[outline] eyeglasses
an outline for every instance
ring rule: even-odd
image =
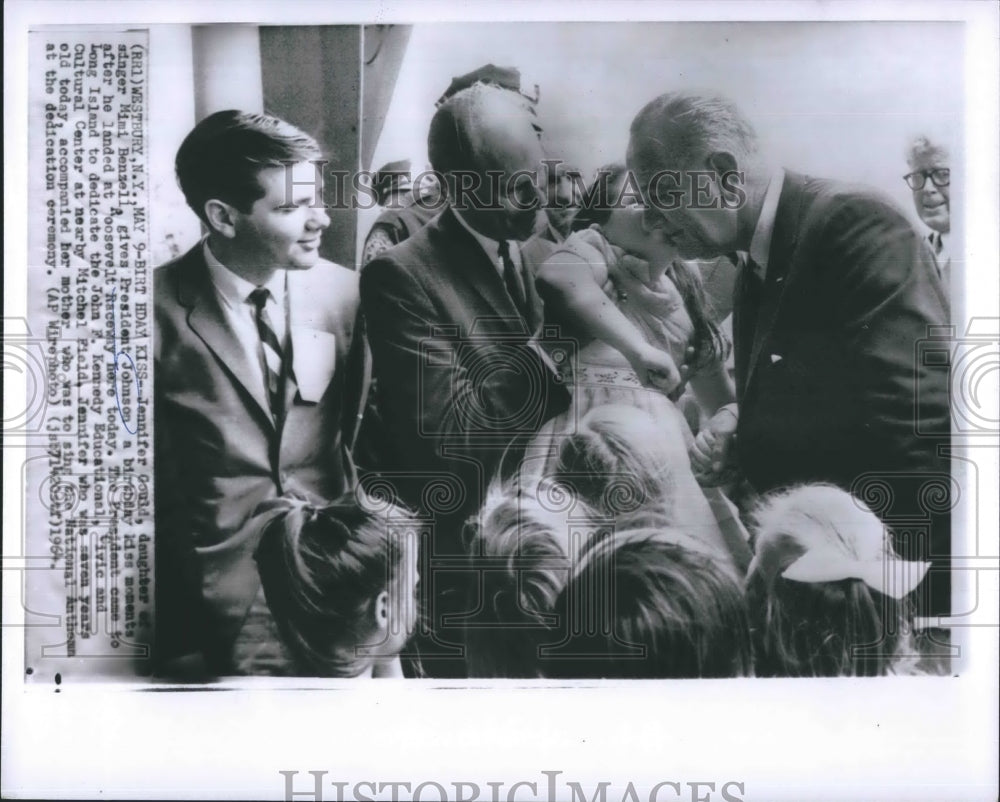
[[[916,171],[904,176],[904,179],[911,190],[919,190],[924,188],[928,176],[936,188],[945,187],[950,185],[950,168],[935,168],[935,169]]]

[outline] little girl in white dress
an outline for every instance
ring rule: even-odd
[[[521,478],[552,476],[561,449],[587,411],[606,404],[625,405],[645,411],[657,425],[684,431],[688,446],[694,440],[689,425],[674,400],[687,380],[699,403],[708,414],[735,400],[733,385],[724,367],[729,345],[711,318],[696,265],[681,262],[659,232],[644,229],[642,208],[614,203],[626,178],[624,168],[613,168],[608,183],[595,192],[607,192],[603,205],[592,189],[581,226],[596,220],[590,227],[574,232],[539,269],[537,283],[546,303],[546,314],[562,320],[578,332],[580,347],[576,364],[566,371],[573,397],[570,410],[544,425],[527,449]],[[669,466],[673,472],[690,476],[688,495],[697,494],[688,506],[714,518],[738,563],[744,568],[749,559],[746,534],[733,509],[718,490],[698,489],[688,464]]]

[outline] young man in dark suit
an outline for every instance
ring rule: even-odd
[[[202,663],[213,674],[283,674],[292,670],[266,608],[253,556],[260,534],[252,515],[261,502],[290,492],[318,500],[336,497],[353,484],[349,451],[360,401],[364,341],[354,333],[359,299],[357,273],[321,259],[318,248],[329,220],[322,206],[314,161],[322,156],[316,141],[298,129],[270,115],[223,110],[201,121],[181,144],[176,161],[177,176],[188,203],[206,226],[208,235],[185,255],[155,270],[155,468],[157,563],[157,648],[162,666]]]
[[[529,258],[520,246],[533,235],[542,195],[538,184],[545,158],[529,112],[516,93],[480,82],[449,97],[439,107],[431,123],[428,144],[431,164],[446,180],[449,205],[442,214],[402,244],[371,261],[361,275],[361,296],[373,357],[379,409],[391,447],[383,457],[380,474],[403,502],[433,516],[435,532],[425,549],[421,574],[433,606],[430,619],[437,640],[455,645],[459,639],[459,627],[448,637],[442,613],[463,609],[462,579],[447,568],[463,564],[462,523],[480,508],[486,486],[499,472],[516,466],[519,450],[540,425],[567,407],[569,398],[544,341],[542,304],[534,287],[534,260],[545,258],[552,244],[534,245]],[[445,674],[461,673],[461,659],[435,670]],[[458,646],[442,650],[460,657]]]
[[[759,493],[800,482],[830,482],[856,493],[894,527],[897,544],[908,557],[933,560],[934,566],[916,599],[923,613],[947,612],[949,605],[950,505],[951,483],[948,459],[940,453],[950,440],[948,366],[918,360],[918,344],[949,323],[949,304],[930,252],[900,211],[873,191],[777,169],[761,157],[754,129],[736,106],[722,97],[670,92],[649,103],[633,121],[627,159],[645,194],[648,224],[659,229],[684,258],[710,258],[741,251],[741,269],[735,289],[733,323],[738,406],[722,409],[702,431],[692,450],[692,463],[709,484],[733,461]]]

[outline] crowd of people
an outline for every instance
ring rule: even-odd
[[[948,365],[917,360],[918,343],[949,322],[949,172],[947,151],[923,137],[912,144],[906,180],[928,237],[876,191],[799,174],[764,154],[752,125],[737,105],[722,96],[678,91],[655,97],[632,121],[627,154],[588,181],[551,151],[533,99],[521,91],[518,71],[488,66],[456,79],[438,102],[427,138],[434,183],[412,186],[408,162],[389,163],[377,175],[375,188],[387,210],[371,230],[357,271],[329,263],[318,254],[327,218],[313,162],[322,157],[312,136],[271,115],[224,110],[201,120],[177,152],[177,180],[208,234],[189,253],[155,271],[156,347],[157,671],[186,679],[235,674],[595,679],[766,676],[859,676],[946,671],[947,632],[934,624],[950,611],[950,508]]]

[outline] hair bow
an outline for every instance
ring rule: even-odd
[[[291,493],[286,495],[266,500],[260,503],[254,511],[253,516],[262,516],[270,520],[279,516],[295,512],[299,512],[309,518],[314,517],[318,512],[318,508],[308,499],[302,496]]]
[[[302,519],[296,524],[299,528],[316,517],[319,512],[318,508],[307,499],[294,495],[288,495],[264,501],[257,506],[252,517],[257,534],[257,543],[254,553],[255,559],[259,559],[261,550],[267,546],[261,540],[261,536],[268,532],[277,521],[281,521],[287,525],[288,520],[293,516],[298,516]]]

